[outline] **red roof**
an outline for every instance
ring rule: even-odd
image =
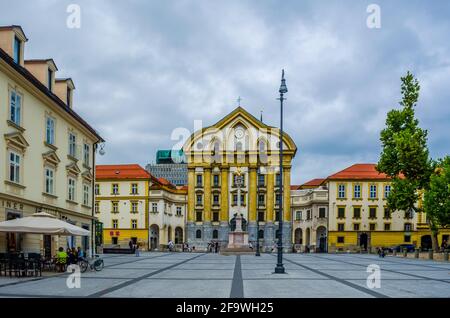
[[[160,177],[156,179],[163,185],[171,185],[171,184],[167,179]]]
[[[383,173],[379,173],[375,168],[377,164],[355,164],[351,166],[334,174],[329,176],[327,179],[372,179],[376,179],[381,180],[390,179],[390,177]]]
[[[96,165],[96,179],[147,179],[151,178],[150,172],[148,172],[138,164],[123,164],[119,165]]]
[[[290,188],[290,190],[298,190],[300,187],[300,185],[291,185]]]
[[[301,185],[301,187],[317,187],[321,185],[325,179],[323,178],[315,178],[317,179],[313,179]]]

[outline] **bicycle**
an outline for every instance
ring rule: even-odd
[[[87,269],[90,268],[90,270],[101,271],[104,267],[104,263],[103,259],[102,259],[97,256],[94,258],[89,259],[87,258],[81,258],[78,262],[78,264],[82,273],[86,272]]]

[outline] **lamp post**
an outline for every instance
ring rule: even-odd
[[[279,208],[279,218],[278,235],[277,264],[275,268],[275,273],[281,274],[286,272],[283,263],[283,250],[282,252],[283,244],[282,240],[283,214],[283,152],[283,143],[282,139],[283,135],[283,108],[284,94],[288,92],[284,76],[284,68],[282,72],[281,84],[279,89],[280,97],[280,125],[279,148],[279,168],[280,182],[279,187],[280,193]]]
[[[256,224],[256,252],[255,256],[260,256],[259,234],[259,181],[260,169],[258,166],[257,171],[257,178],[256,183],[257,181],[256,188]]]

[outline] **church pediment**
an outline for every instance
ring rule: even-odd
[[[25,138],[23,136],[20,132],[12,132],[14,133],[9,133],[4,135],[5,141],[6,139],[7,146],[11,146],[19,149],[24,152],[29,145]]]
[[[207,153],[208,155],[218,151],[222,153],[257,152],[261,151],[261,143],[263,140],[264,146],[264,151],[271,152],[279,152],[278,146],[280,133],[279,129],[268,125],[259,120],[241,107],[237,107],[236,109],[212,126],[206,127],[200,131],[196,131],[185,144],[183,148],[187,155],[192,154]],[[295,144],[288,134],[283,133],[283,148],[285,152],[295,155],[297,149]]]
[[[44,160],[44,162],[49,163],[55,166],[59,164],[60,162],[60,160],[55,151],[48,151],[42,155]]]
[[[81,171],[77,165],[76,163],[72,163],[66,166],[66,168],[67,172],[74,175],[78,176],[81,172]]]

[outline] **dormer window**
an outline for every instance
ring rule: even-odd
[[[13,57],[14,61],[18,64],[20,64],[21,54],[21,43],[20,39],[16,36],[14,38],[14,53]]]
[[[51,92],[53,88],[52,82],[53,76],[53,72],[49,67],[48,72],[48,88]]]

